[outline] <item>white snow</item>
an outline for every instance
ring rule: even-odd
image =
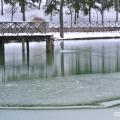
[[[46,34],[44,33],[45,34],[41,33],[36,33],[32,34],[33,37],[34,36],[47,36],[52,35],[50,36],[54,35],[52,36],[56,39],[54,40],[71,39],[69,40],[74,39],[80,39],[78,38],[83,39],[81,38],[85,39],[92,38],[97,38],[95,39],[100,38],[108,38],[106,37],[111,38],[119,38],[120,36],[120,31],[113,31],[109,32],[68,32],[64,33],[64,38],[61,38],[59,32],[51,32]],[[28,33],[11,34],[13,33],[6,33],[4,34],[0,34],[0,36],[30,36],[32,35]]]
[[[59,14],[55,14],[53,15],[53,19],[54,20],[50,21],[50,15],[45,15],[43,7],[44,7],[45,3],[45,0],[44,2],[43,0],[42,5],[40,10],[36,8],[30,8],[26,7],[26,21],[32,21],[35,17],[39,17],[45,19],[45,20],[50,22],[50,26],[59,26]],[[77,32],[69,33],[65,33],[65,35],[64,39],[82,38],[95,37],[119,37],[120,35],[119,31],[117,32],[96,32],[98,33],[94,32],[95,33],[89,32],[84,33],[82,32]],[[104,20],[107,21],[115,21],[116,16],[116,12],[112,8],[108,11],[109,10],[105,10],[104,15]],[[4,16],[0,15],[0,19],[1,23],[3,21],[11,21],[11,13],[9,13],[8,14],[7,9],[11,7],[10,6],[8,3],[8,5],[4,4]],[[101,15],[99,11],[97,10],[92,9],[92,15],[91,13],[92,21],[101,21]],[[13,21],[22,21],[22,14],[21,14],[19,5],[17,5],[18,8],[16,14],[15,12]],[[65,14],[66,11],[68,11],[67,8],[64,8],[64,20],[65,26],[70,26],[70,15]],[[78,21],[77,19],[78,23],[80,21],[88,21],[88,16],[83,15],[83,12],[80,12],[80,16]],[[60,39],[61,39],[59,35],[59,33],[51,33],[49,34],[53,34],[55,38]],[[12,35],[6,33],[7,36]],[[34,4],[38,6],[38,3],[36,3]],[[27,35],[25,34],[18,34],[21,35]],[[17,34],[13,34],[14,37]],[[74,20],[74,16],[73,14],[73,18]],[[39,34],[40,36],[39,32],[37,35]],[[2,35],[2,34],[0,35],[1,37]],[[1,5],[1,1],[0,3]]]
[[[15,34],[11,33],[6,33],[4,34],[0,34],[0,36],[49,36],[54,34],[49,33],[45,34],[46,33],[32,33],[34,34],[30,33],[19,33]]]
[[[44,7],[45,1],[44,2],[43,0],[42,5],[40,10],[36,8],[30,8],[26,7],[26,21],[32,21],[35,17],[39,17],[45,19],[45,20],[50,22],[50,26],[59,26],[59,14],[55,14],[53,15],[53,19],[54,20],[50,21],[50,15],[45,15],[43,7]],[[114,31],[116,32],[93,32],[95,33],[89,32],[75,32],[71,33],[69,32],[65,33],[64,38],[65,39],[81,38],[85,38],[92,37],[90,38],[97,37],[120,37],[120,35],[119,31]],[[109,10],[105,10],[104,15],[104,20],[107,21],[115,21],[116,16],[116,12],[112,8],[108,11]],[[11,13],[9,13],[8,14],[7,9],[11,7],[10,6],[8,3],[8,5],[4,4],[4,16],[0,15],[0,19],[1,23],[3,21],[11,21]],[[92,9],[92,15],[91,13],[92,21],[101,21],[101,15],[99,11],[97,10]],[[15,12],[13,21],[22,21],[22,14],[21,14],[19,5],[17,5],[18,8],[16,14]],[[64,20],[65,26],[70,26],[70,15],[65,14],[66,11],[68,11],[67,8],[64,8]],[[78,22],[81,21],[88,21],[88,16],[83,15],[83,12],[80,12],[80,16]],[[60,39],[61,39],[59,33],[47,33],[49,34],[53,34],[55,38]],[[5,35],[7,36],[12,35],[12,36],[16,36],[16,34],[10,34],[6,33]],[[19,34],[20,36],[25,35],[30,35],[28,34],[24,34],[21,33]],[[40,33],[36,33],[38,34],[32,34],[35,35],[40,35]],[[34,4],[38,6],[38,3],[36,3]],[[1,37],[3,35],[1,34],[0,34]],[[74,20],[74,16],[73,14],[73,18]]]
[[[40,10],[36,8],[30,8],[26,7],[26,19],[27,21],[31,21],[34,17],[40,17],[46,20],[50,20],[50,15],[45,15],[44,13],[44,9],[45,1],[43,1],[41,7],[41,9]],[[104,17],[105,15],[104,20],[107,21],[115,21],[116,11],[115,13],[114,8],[111,8],[109,11],[107,10],[104,11]],[[11,21],[11,13],[9,13],[7,12],[9,7],[10,10],[11,6],[9,4],[5,5],[7,4],[4,4],[4,13],[3,17],[1,14],[0,17],[0,21]],[[101,21],[101,14],[98,10],[92,9],[91,15],[92,19],[92,21]],[[16,13],[14,15],[14,21],[22,21],[22,14],[21,14],[19,5],[18,4],[16,5],[17,9]],[[64,18],[64,22],[70,24],[70,17],[72,16],[65,14],[65,12],[69,10],[66,8],[64,8]],[[88,15],[86,16],[82,13],[84,12],[80,12],[80,16],[78,21],[88,21]],[[54,23],[59,24],[59,14],[54,13],[53,18],[53,22],[56,22]],[[38,3],[36,3],[34,4],[38,6]],[[1,1],[0,4],[1,6]],[[74,15],[73,18],[74,20]]]
[[[88,39],[86,38],[102,38],[107,37],[111,38],[120,37],[120,31],[114,31],[110,32],[68,32],[64,33],[64,40],[65,39],[71,39],[80,38],[80,39],[84,38]],[[53,34],[56,39],[63,39],[63,38],[61,38],[59,33],[58,32],[54,33],[50,33]]]

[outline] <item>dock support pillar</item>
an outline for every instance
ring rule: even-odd
[[[4,42],[1,41],[0,44],[0,65],[4,65],[5,61],[4,50]]]
[[[46,41],[46,53],[54,53],[54,40],[52,36],[51,36],[47,38]]]
[[[27,39],[26,44],[27,56],[27,62],[28,74],[28,81],[29,79],[29,41]]]
[[[27,39],[26,44],[27,56],[27,60],[29,60],[29,41]]]
[[[2,75],[0,79],[1,79],[4,84],[5,82],[5,53],[4,42],[2,41],[0,41],[0,65],[2,69],[1,73],[2,71]]]
[[[62,51],[61,56],[61,75],[64,76],[65,75],[64,70],[64,53]],[[61,44],[61,50],[64,50],[64,41],[62,41]]]
[[[23,64],[25,61],[25,41],[23,37],[22,39],[22,54]]]

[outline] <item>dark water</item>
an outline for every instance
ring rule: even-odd
[[[53,54],[46,54],[46,46],[45,42],[36,42],[30,43],[30,53],[28,56],[25,48],[25,53],[22,52],[22,43],[11,43],[5,44],[5,49],[0,54],[0,106],[23,107],[69,107],[75,107],[96,106],[94,107],[109,106],[119,104],[120,100],[119,101],[120,95],[120,73],[119,75],[120,69],[120,40],[116,39],[111,40],[83,41],[73,41],[55,42],[55,50]]]

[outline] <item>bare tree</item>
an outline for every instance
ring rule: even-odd
[[[11,7],[6,10],[8,14],[9,12],[11,15],[11,20],[13,23],[13,18],[15,13],[16,13],[17,10],[16,3],[11,3]]]

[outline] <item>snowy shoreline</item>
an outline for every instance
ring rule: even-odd
[[[57,41],[62,40],[95,40],[106,39],[110,40],[108,39],[115,39],[120,38],[120,31],[112,31],[108,32],[65,32],[64,34],[64,38],[62,38],[60,37],[60,33],[58,32],[40,33],[35,33],[31,35],[32,34],[26,33],[12,34],[10,33],[0,34],[0,37],[5,36],[7,37],[12,36],[10,37],[14,36],[12,37],[17,36],[54,36],[52,37],[56,40],[55,41],[59,40]]]
[[[120,38],[120,31],[112,31],[108,32],[68,32],[64,33],[64,38],[61,38],[59,34],[59,32],[54,32],[56,33],[52,32],[48,34],[52,34],[55,38],[57,40],[74,40],[72,39],[77,40],[83,40],[88,39],[86,40],[99,39],[109,39],[114,38],[112,39],[116,38]]]

